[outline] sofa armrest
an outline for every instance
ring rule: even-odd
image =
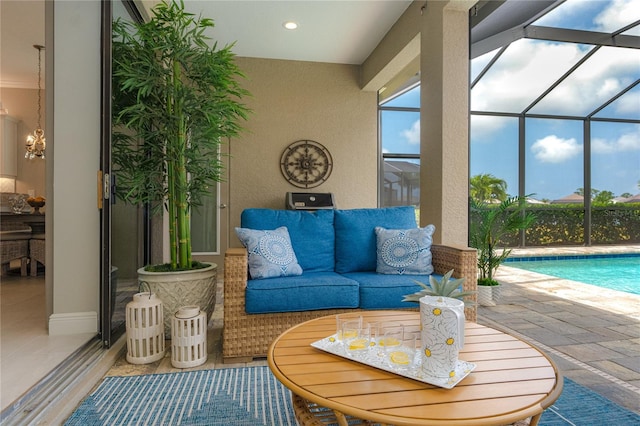
[[[460,247],[441,245],[432,245],[432,263],[436,274],[443,275],[450,270],[454,270],[453,277],[458,278],[465,278],[463,285],[463,290],[477,292],[477,249],[468,247]],[[475,323],[477,319],[476,308],[465,308],[466,319]],[[477,303],[477,294],[475,293],[467,298],[475,303]]]
[[[237,318],[238,314],[245,315],[245,293],[248,277],[248,257],[246,248],[230,248],[225,252],[224,265],[224,313],[225,321],[228,319]]]

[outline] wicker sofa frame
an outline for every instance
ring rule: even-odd
[[[286,330],[295,325],[318,317],[347,312],[355,312],[360,309],[340,309],[260,314],[247,314],[245,308],[245,292],[248,276],[248,261],[246,248],[231,248],[226,251],[224,260],[223,343],[223,363],[249,362],[255,358],[264,358],[272,341]],[[475,291],[477,284],[476,250],[472,248],[462,248],[440,245],[432,245],[432,262],[436,274],[443,274],[452,269],[456,278],[465,278],[463,287],[465,291]],[[476,307],[465,308],[466,320],[476,322]],[[476,301],[477,296],[475,292],[469,299]]]

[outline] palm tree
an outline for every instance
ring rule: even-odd
[[[506,181],[498,178],[490,174],[481,174],[470,177],[470,195],[472,199],[480,203],[491,202],[495,200],[500,201],[507,199],[507,192],[506,194],[507,185]]]

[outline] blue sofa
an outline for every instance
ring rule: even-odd
[[[244,361],[257,357],[264,357],[272,340],[288,328],[301,322],[321,316],[364,309],[417,309],[417,304],[402,302],[403,296],[417,291],[421,288],[414,280],[427,283],[430,275],[385,274],[377,273],[377,244],[375,228],[396,229],[417,229],[414,207],[399,207],[341,210],[319,210],[314,212],[293,210],[251,209],[244,210],[241,217],[241,228],[253,230],[275,230],[285,226],[298,263],[302,270],[301,274],[253,280],[248,270],[249,261],[246,248],[230,248],[225,255],[223,357],[225,362]],[[465,277],[464,290],[475,290],[476,268],[476,249],[432,245],[431,251],[434,274],[440,276],[453,268],[455,277]],[[475,322],[475,309],[467,309],[467,319]]]

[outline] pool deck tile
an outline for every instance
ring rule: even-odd
[[[624,339],[629,337],[618,333],[611,333],[605,328],[595,329],[591,328],[583,333],[573,335],[570,337],[580,343],[588,343],[599,342],[606,346],[603,342],[607,342],[607,339]]]
[[[621,340],[601,341],[600,344],[612,350],[622,353],[626,356],[631,357],[637,357],[640,361],[640,345],[633,341],[634,340]]]
[[[496,277],[503,285],[501,303],[492,307],[478,306],[478,322],[505,331],[530,342],[543,350],[552,358],[563,375],[595,391],[625,408],[640,413],[640,296],[544,275],[516,268],[507,262],[499,268]],[[588,247],[570,247],[535,249],[513,249],[512,256],[568,255],[587,254],[640,253],[640,245],[628,246]]]
[[[625,325],[621,325],[609,327],[611,330],[619,332],[633,338],[637,338],[640,337],[640,324],[639,326],[637,322],[635,324]]]
[[[635,371],[631,369],[625,367],[616,362],[608,360],[604,360],[602,361],[597,361],[590,363],[594,367],[617,377],[624,377],[628,380],[634,381],[640,381],[640,371]]]
[[[584,362],[606,360],[614,360],[625,356],[619,352],[611,350],[598,343],[585,343],[583,344],[576,344],[572,345],[556,346],[556,348],[562,352],[571,356]]]
[[[602,382],[604,383],[594,384],[591,387],[592,390],[602,395],[606,395],[612,400],[628,398],[627,397],[624,390],[617,386],[610,383]],[[640,400],[637,398],[635,402],[632,401],[629,407],[625,407],[633,410],[634,408],[636,412],[640,411]],[[607,425],[607,423],[603,421],[601,422],[594,421],[593,425],[599,424],[600,425]],[[629,423],[624,425],[617,424],[611,426],[634,426]]]
[[[617,359],[614,361],[618,364],[622,365],[622,366],[632,370],[640,373],[640,357],[636,356],[634,357],[628,357]]]

